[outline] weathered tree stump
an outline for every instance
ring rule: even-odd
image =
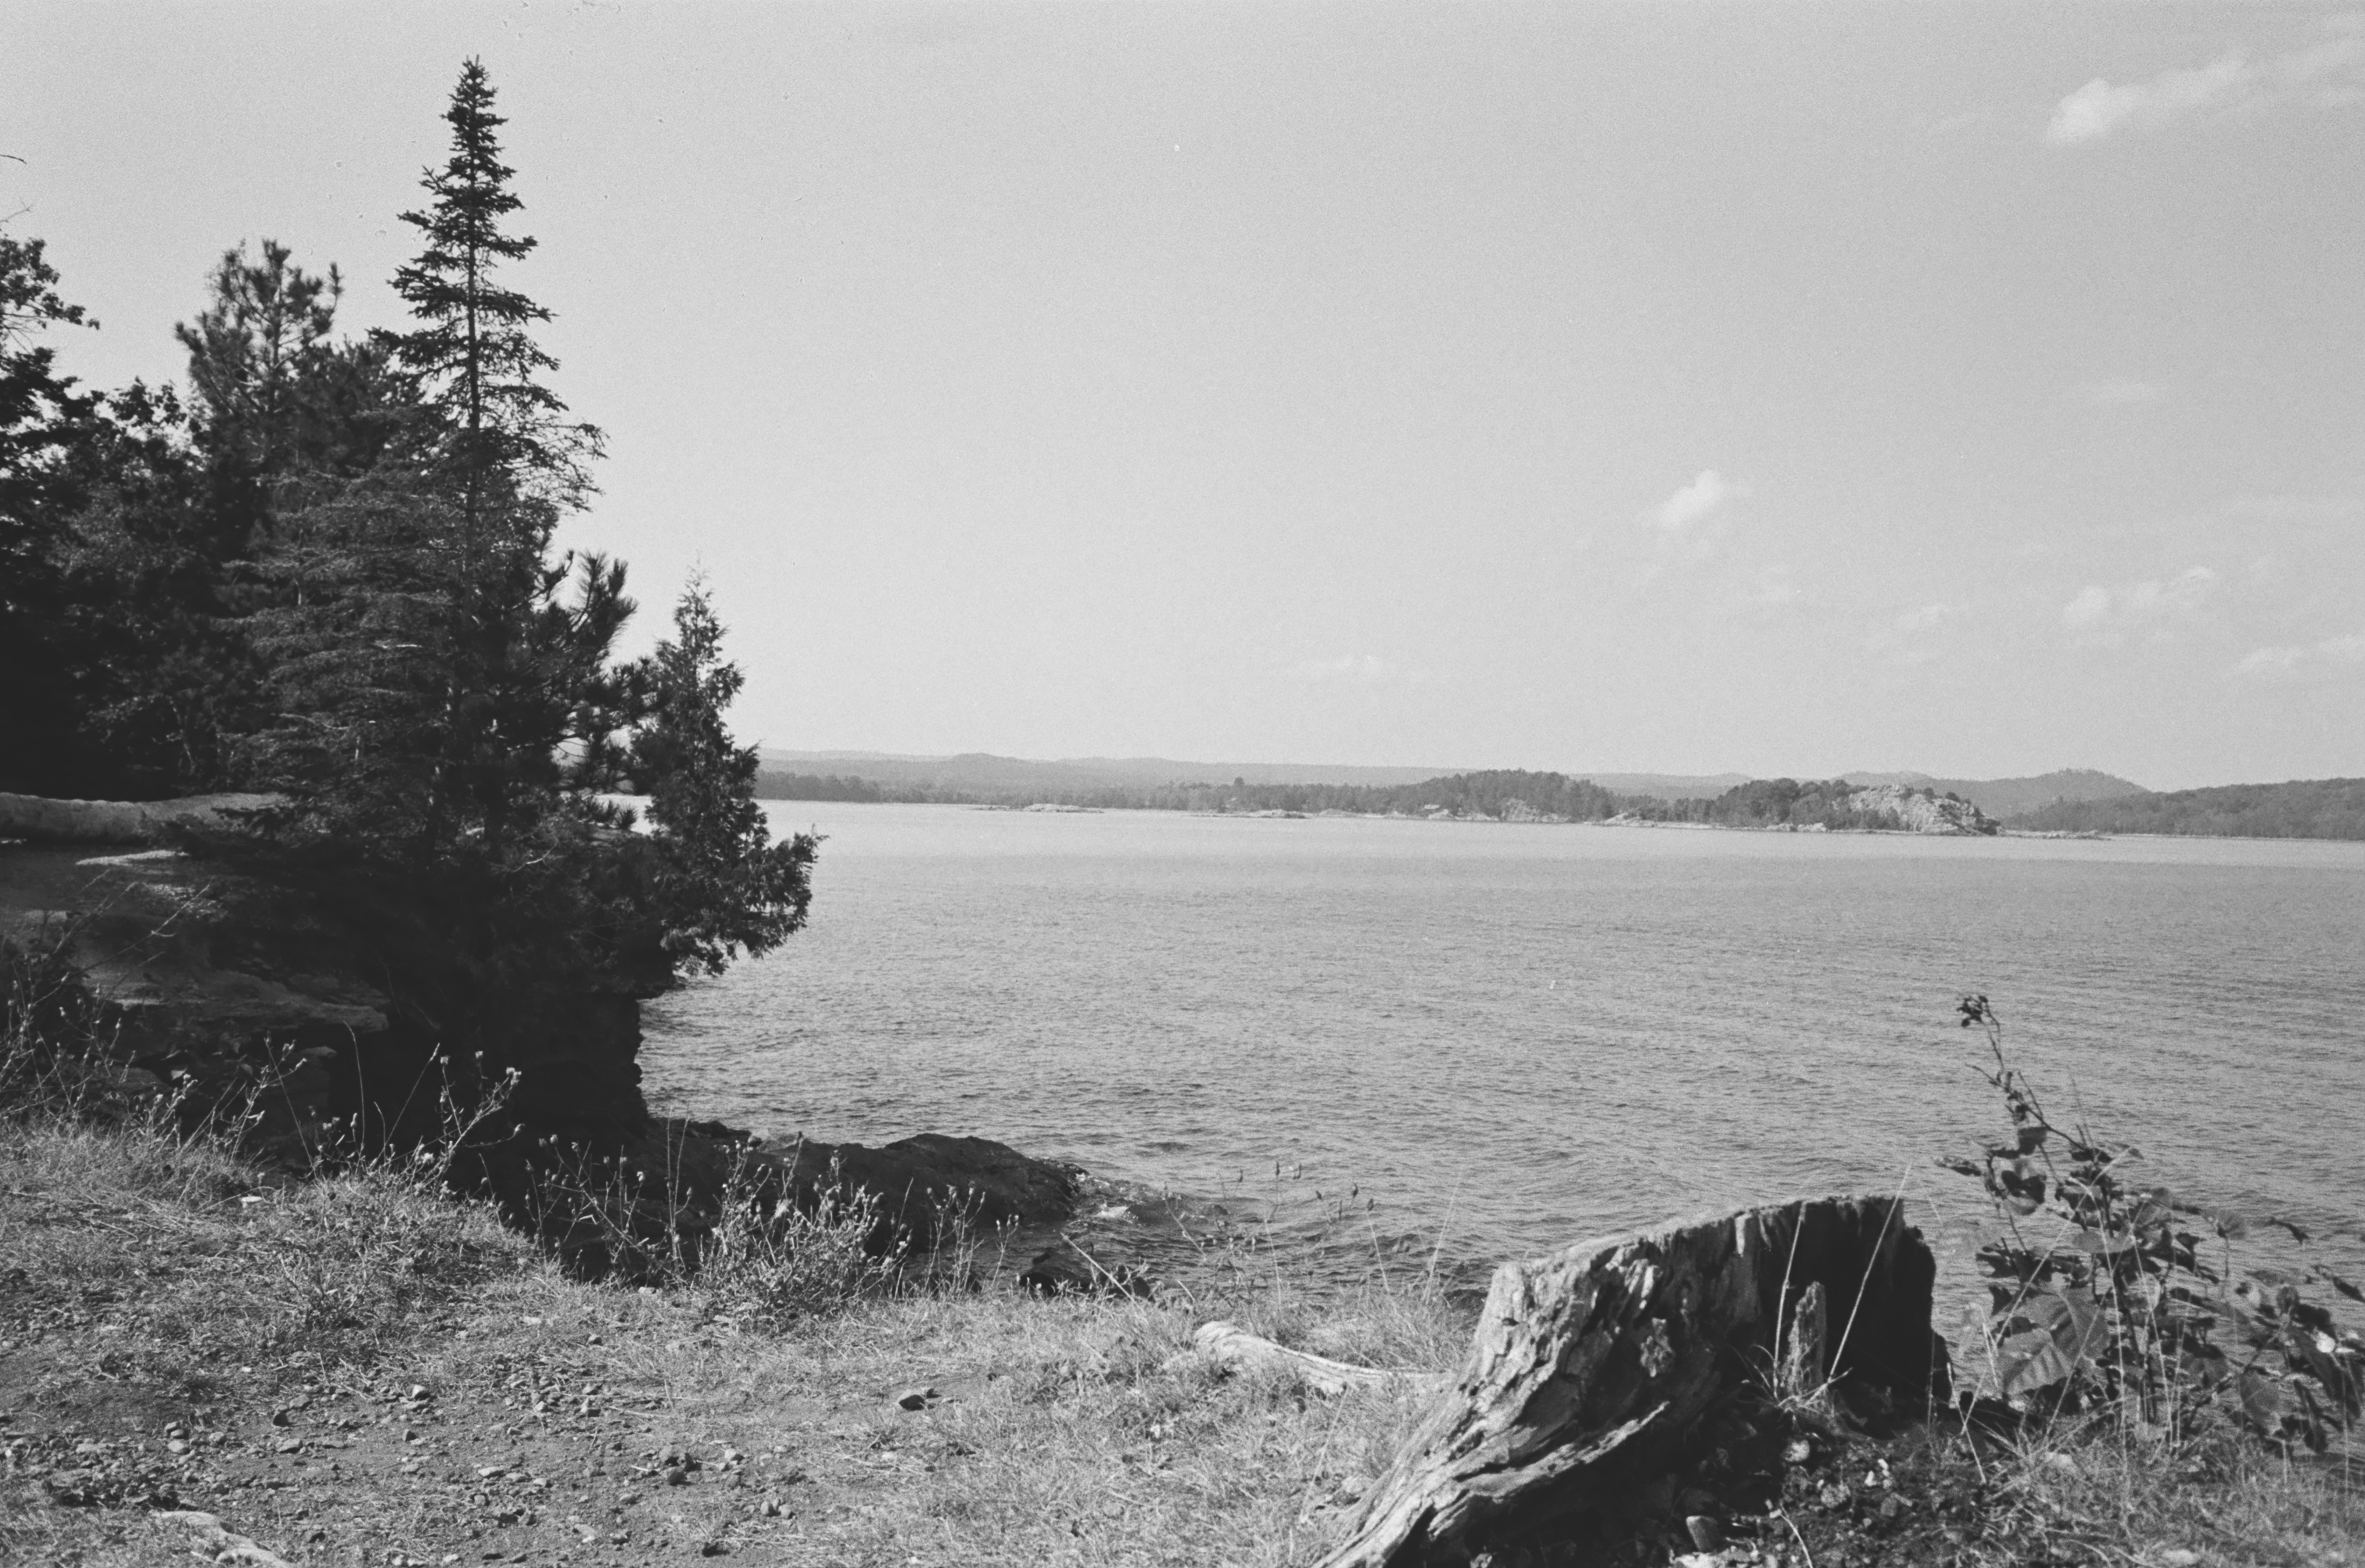
[[[1820,1285],[1835,1328],[1825,1350],[1791,1335],[1801,1373],[1816,1386],[1852,1378],[1920,1399],[1939,1374],[1929,1322],[1933,1260],[1895,1198],[1833,1198],[1758,1209],[1575,1248],[1496,1270],[1469,1360],[1371,1493],[1325,1568],[1400,1568],[1465,1563],[1481,1552],[1566,1538],[1580,1517],[1614,1503],[1670,1460],[1696,1419],[1725,1391],[1752,1377],[1780,1395],[1778,1329],[1811,1286]]]

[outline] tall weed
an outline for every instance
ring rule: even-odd
[[[1941,1162],[1980,1182],[2002,1221],[2002,1233],[1978,1251],[1992,1296],[1969,1366],[1976,1394],[2031,1412],[2111,1411],[2132,1429],[2174,1444],[2222,1420],[2241,1424],[2277,1446],[2323,1450],[2356,1426],[2365,1388],[2365,1338],[2343,1330],[2303,1287],[2320,1284],[2363,1302],[2359,1287],[2317,1261],[2302,1272],[2262,1267],[2236,1271],[2229,1245],[2257,1223],[2280,1226],[2303,1247],[2308,1231],[2280,1217],[2259,1222],[2136,1180],[2137,1149],[2105,1143],[2082,1123],[2057,1125],[2026,1074],[2005,1055],[2002,1020],[1984,995],[1965,995],[1956,1006],[1961,1026],[1984,1031],[1992,1065],[1981,1074],[2002,1099],[2012,1131],[2006,1139],[1985,1145],[1980,1157]]]

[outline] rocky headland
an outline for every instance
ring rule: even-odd
[[[0,941],[47,959],[78,991],[127,1091],[173,1096],[190,1121],[243,1119],[247,1146],[289,1171],[304,1172],[366,1148],[429,1143],[467,1122],[465,1166],[518,1224],[546,1231],[576,1267],[596,1274],[631,1249],[612,1211],[595,1221],[582,1211],[591,1185],[628,1194],[629,1223],[676,1243],[710,1226],[726,1196],[810,1204],[827,1188],[873,1194],[885,1246],[895,1234],[925,1246],[944,1215],[1040,1239],[1072,1215],[1082,1172],[981,1138],[925,1134],[877,1148],[802,1140],[778,1147],[720,1123],[654,1115],[640,1088],[641,1002],[660,989],[647,975],[614,974],[532,997],[532,1026],[509,1031],[497,1081],[453,1048],[480,954],[445,948],[428,909],[409,906],[398,883],[356,902],[207,850],[269,797],[219,796],[161,802],[78,801],[0,794]]]

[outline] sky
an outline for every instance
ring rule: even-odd
[[[551,308],[555,390],[610,437],[599,499],[562,537],[630,560],[645,644],[692,573],[704,574],[748,678],[735,725],[771,747],[1809,775],[1887,767],[1974,778],[2098,767],[2158,788],[2365,772],[2365,11],[2303,6],[1694,4],[52,6],[6,0],[0,43],[0,204],[104,327],[61,342],[64,366],[99,386],[182,375],[174,338],[224,248],[271,237],[345,276],[344,329],[395,324],[420,171],[445,149],[441,112],[465,57],[488,67],[535,252],[504,278]]]

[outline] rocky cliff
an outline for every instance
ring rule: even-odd
[[[1963,835],[1990,835],[2000,832],[2000,824],[1966,800],[1891,783],[1860,790],[1846,797],[1845,808],[1868,819],[1892,819],[1896,830],[1921,834]]]

